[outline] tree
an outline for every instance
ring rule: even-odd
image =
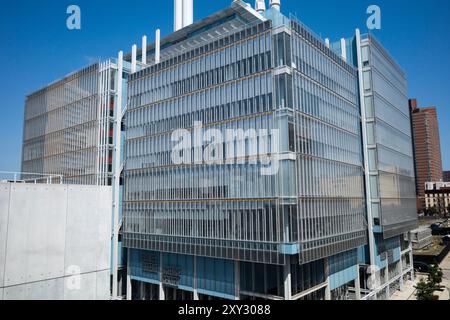
[[[429,282],[432,283],[434,288],[438,288],[435,290],[439,290],[443,288],[439,285],[442,283],[443,277],[443,273],[442,269],[437,265],[439,264],[435,264],[431,266],[430,269],[428,277]]]
[[[432,287],[428,281],[427,282],[423,279],[422,278],[416,287],[415,285],[415,289],[417,290],[416,296],[418,300],[423,301],[427,301],[436,300],[436,296],[434,296],[434,291]]]
[[[427,281],[421,280],[417,286],[415,286],[417,291],[416,296],[418,300],[427,301],[434,300],[438,300],[438,296],[434,296],[434,292],[442,290],[444,287],[440,285],[442,283],[443,275],[442,269],[436,264],[430,266],[430,269]]]
[[[438,210],[437,210],[436,206],[432,206],[434,207],[431,207],[427,209],[426,210],[426,214],[429,216],[434,216],[438,214]]]

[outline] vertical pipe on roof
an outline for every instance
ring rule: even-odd
[[[328,38],[325,39],[325,44],[327,48],[330,48],[330,39]]]
[[[256,0],[255,6],[255,10],[260,13],[263,13],[266,9],[266,5],[265,0]]]
[[[280,11],[281,7],[281,5],[280,0],[270,0],[270,7],[275,9],[279,11]]]
[[[142,38],[142,62],[143,64],[147,64],[147,36],[144,35]]]
[[[193,22],[193,0],[183,0],[183,20],[182,27],[185,27],[192,24]]]
[[[174,0],[174,31],[176,31],[180,30],[183,26],[183,0]]]
[[[344,38],[342,38],[341,41],[341,55],[343,59],[343,60],[347,61],[347,53],[346,42]]]
[[[155,41],[155,64],[158,64],[160,61],[160,29],[158,29],[156,30]]]
[[[131,69],[131,73],[135,73],[137,68],[137,46],[135,43],[132,47],[132,54]]]

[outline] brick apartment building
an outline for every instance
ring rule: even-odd
[[[427,107],[419,108],[416,98],[409,101],[411,116],[415,154],[415,161],[417,182],[418,208],[420,212],[425,208],[425,184],[428,182],[438,182],[443,181],[442,161],[441,154],[439,128],[437,115],[437,111],[435,107]]]

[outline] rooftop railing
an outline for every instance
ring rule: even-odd
[[[15,172],[0,171],[0,183],[26,183],[31,184],[29,183],[36,184],[63,184],[63,175],[53,175],[33,173]]]

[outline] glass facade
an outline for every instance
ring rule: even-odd
[[[372,36],[363,37],[360,54],[356,51],[354,39],[346,41],[347,60],[335,53],[341,44],[333,44],[330,48],[295,18],[287,18],[273,8],[258,16],[241,1],[234,1],[230,7],[162,39],[161,63],[137,64],[138,72],[128,75],[130,55],[126,56],[122,85],[117,83],[117,64],[111,60],[88,67],[26,97],[22,171],[40,174],[64,175],[64,183],[111,185],[114,162],[114,124],[118,85],[122,86],[127,107],[123,125],[124,135],[123,160],[124,164],[122,202],[118,205],[123,222],[121,232],[123,247],[127,249],[128,273],[134,283],[143,283],[144,296],[188,297],[302,299],[347,298],[352,283],[358,278],[358,267],[368,262],[367,210],[371,212],[376,236],[370,248],[376,246],[374,262],[386,274],[397,278],[401,260],[400,236],[414,227],[416,222],[414,170],[410,119],[405,74]],[[183,132],[183,146],[178,150],[174,133]],[[218,140],[218,135],[232,132],[232,140]],[[148,60],[154,60],[155,48],[148,46]],[[360,56],[362,67],[360,79],[357,68]]]
[[[411,125],[407,94],[407,84],[404,72],[400,68],[389,56],[379,43],[371,36],[363,36],[361,43],[361,56],[363,71],[363,82],[364,102],[366,113],[367,144],[370,175],[370,190],[371,196],[370,203],[375,226],[381,227],[385,237],[390,238],[404,233],[414,228],[417,223],[417,218],[415,178]]]
[[[294,103],[292,121],[294,125],[294,143],[291,144],[296,155],[299,236],[298,241],[302,244],[301,251],[302,261],[311,261],[355,248],[366,243],[364,220],[365,213],[364,182],[362,166],[360,118],[357,88],[357,74],[355,69],[350,66],[309,33],[300,23],[292,20],[293,99]]]
[[[131,75],[129,83],[128,107],[126,118],[124,217],[124,247],[275,265],[286,265],[286,247],[296,245],[299,263],[304,264],[366,244],[363,178],[356,70],[344,62],[295,21],[275,28],[269,20],[249,25],[240,31],[186,52]],[[182,129],[193,132],[198,121],[206,128],[223,132],[229,130],[279,130],[279,170],[273,175],[261,175],[262,163],[250,161],[252,146],[260,144],[244,134],[235,143],[244,147],[244,160],[234,156],[231,162],[174,164],[171,156],[174,146],[172,136],[173,130]],[[197,146],[184,151],[189,155],[205,149],[207,144]],[[224,145],[224,158],[229,149]]]
[[[124,248],[128,249],[129,274],[134,282],[145,282],[150,296],[179,296],[196,296],[224,298],[322,299],[328,297],[345,298],[358,275],[358,263],[364,264],[371,260],[387,275],[397,278],[401,265],[400,236],[416,225],[414,169],[410,119],[405,74],[372,36],[363,36],[359,53],[353,39],[345,41],[347,59],[336,53],[342,44],[332,44],[331,49],[296,18],[287,18],[273,8],[258,16],[242,2],[236,0],[230,7],[162,39],[161,62],[137,65],[138,71],[130,75],[123,73],[124,83],[117,84],[117,64],[111,60],[88,67],[28,96],[26,100],[22,171],[40,174],[64,175],[64,183],[111,185],[114,165],[114,124],[118,85],[122,87],[127,106],[124,120],[123,187],[120,215],[123,219],[121,234]],[[369,210],[373,220],[375,239],[368,248],[367,218]],[[155,48],[152,44],[148,48],[148,60],[154,60]],[[181,131],[184,141],[180,149],[175,134]],[[217,138],[231,133],[231,141]],[[128,71],[131,58],[129,54],[125,59]]]
[[[27,97],[26,101],[22,161],[22,173],[63,175],[64,183],[73,184],[100,185],[110,185],[112,173],[113,137],[113,128],[116,82],[116,67],[112,61],[107,61],[86,68],[67,77]]]

